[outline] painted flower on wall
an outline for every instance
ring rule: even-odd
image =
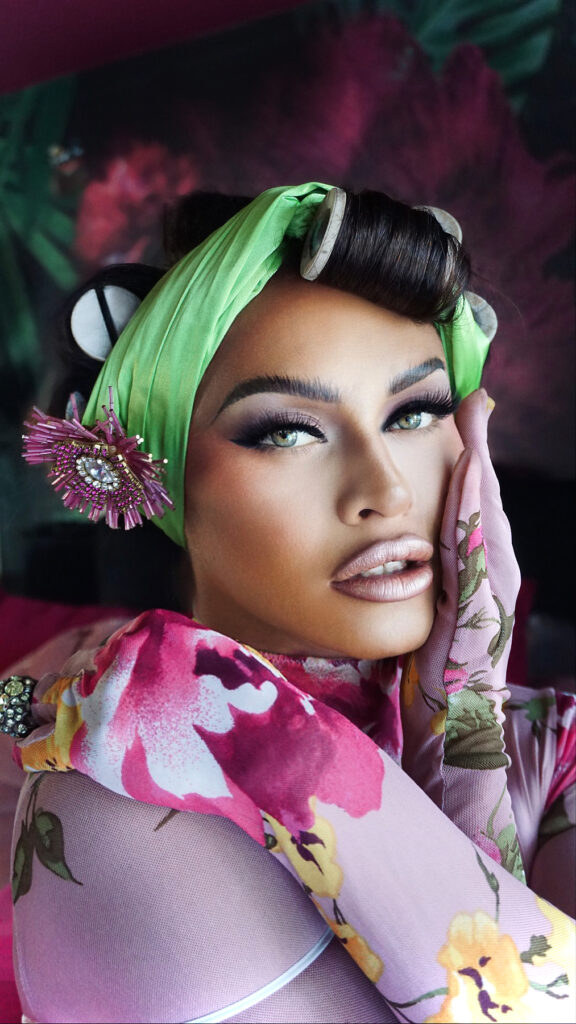
[[[152,240],[157,237],[164,206],[178,197],[198,187],[199,181],[195,160],[187,156],[174,156],[161,144],[134,143],[127,148],[126,152],[115,156],[107,164],[104,176],[91,181],[85,189],[78,215],[75,250],[78,257],[89,267],[125,262],[145,262]]]

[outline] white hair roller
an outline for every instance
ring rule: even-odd
[[[491,341],[495,335],[498,327],[498,323],[497,316],[492,306],[484,299],[480,296],[470,291],[466,291],[465,296],[471,308],[474,319],[488,340]]]
[[[346,195],[345,190],[333,187],[319,206],[314,216],[304,242],[300,266],[300,274],[305,280],[313,281],[318,277],[326,265],[332,253],[344,216],[346,205]]]
[[[446,233],[451,235],[456,238],[460,244],[463,238],[463,234],[461,226],[455,217],[446,211],[437,207],[424,205],[413,207],[416,209],[428,212],[434,217]]]
[[[101,287],[94,287],[83,293],[74,306],[70,318],[70,328],[73,338],[80,349],[94,359],[102,362],[106,359],[119,335],[132,317],[141,300],[137,295],[125,288],[117,285],[108,284]]]

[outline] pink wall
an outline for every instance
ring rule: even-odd
[[[274,14],[299,5],[299,0],[0,0],[0,94],[16,90],[35,83],[162,47],[203,34],[224,29],[256,18]]]

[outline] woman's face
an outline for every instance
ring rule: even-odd
[[[431,630],[439,581],[438,536],[450,472],[463,447],[453,417],[449,382],[441,342],[433,326],[417,324],[352,295],[323,286],[286,277],[272,281],[235,321],[206,373],[195,403],[188,450],[186,532],[195,578],[194,615],[201,623],[261,650],[279,653],[374,658],[396,655],[421,647]]]

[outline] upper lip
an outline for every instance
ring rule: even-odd
[[[431,559],[434,552],[433,545],[423,538],[412,534],[406,534],[388,540],[376,542],[366,547],[340,565],[336,572],[333,582],[341,582],[389,562],[398,561],[423,562]]]

